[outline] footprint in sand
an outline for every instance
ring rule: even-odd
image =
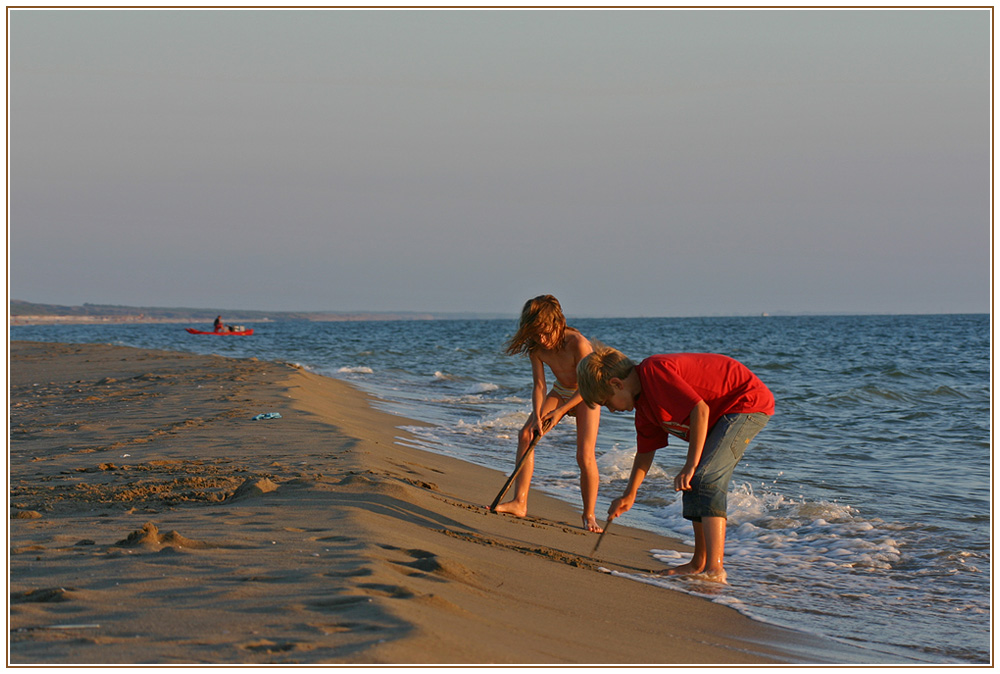
[[[357,586],[366,590],[371,595],[391,598],[396,599],[409,599],[414,597],[416,594],[405,587],[396,585],[386,584],[368,583]]]
[[[474,575],[468,568],[456,562],[442,559],[434,553],[419,549],[403,549],[390,546],[381,546],[387,549],[400,550],[410,557],[409,561],[398,562],[396,561],[390,562],[396,565],[406,567],[414,570],[410,575],[442,581],[456,581],[475,586]]]
[[[371,597],[360,595],[348,595],[346,596],[336,596],[328,598],[323,598],[310,602],[310,605],[320,610],[337,611],[347,610],[359,604],[371,603]]]
[[[350,569],[343,571],[332,571],[322,574],[326,577],[341,578],[364,577],[373,575],[373,570],[366,567],[359,567],[357,568]]]
[[[242,648],[246,650],[267,654],[271,654],[292,651],[298,649],[298,645],[294,642],[275,642],[267,640],[260,641],[243,645]]]
[[[56,603],[69,601],[73,598],[72,593],[76,592],[75,588],[68,588],[58,587],[56,588],[48,588],[11,593],[10,598],[11,604],[24,603]]]
[[[349,536],[337,535],[322,537],[314,539],[320,542],[354,542],[357,540],[354,538]]]
[[[384,626],[376,623],[348,622],[335,622],[333,623],[312,623],[308,625],[324,634],[336,634],[348,632],[380,632],[384,630]]]

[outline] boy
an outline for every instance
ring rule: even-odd
[[[610,520],[629,510],[634,503],[638,489],[652,464],[655,451],[666,445],[670,433],[689,442],[686,464],[674,479],[674,489],[683,492],[683,516],[693,522],[695,549],[692,559],[685,564],[660,572],[666,575],[699,574],[699,578],[726,583],[726,573],[723,566],[728,483],[750,440],[766,425],[775,409],[772,393],[750,370],[736,360],[723,355],[684,353],[651,356],[636,365],[619,351],[602,345],[595,345],[595,350],[578,364],[579,393],[589,406],[606,406],[612,412],[635,411],[637,451],[625,494],[613,501],[608,512]]]

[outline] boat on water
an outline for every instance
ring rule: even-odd
[[[228,329],[213,331],[203,331],[192,328],[186,328],[186,331],[191,334],[206,335],[237,336],[246,336],[253,335],[254,331],[253,329],[246,329],[241,326],[231,326],[237,329]]]

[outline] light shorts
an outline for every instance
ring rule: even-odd
[[[562,403],[568,402],[571,398],[577,394],[578,389],[566,387],[556,380],[553,385],[549,393],[550,396],[558,397]],[[575,408],[567,413],[570,416],[575,416]]]
[[[762,413],[724,415],[709,431],[701,458],[691,482],[692,489],[682,493],[683,517],[699,523],[703,517],[727,517],[727,491],[734,469],[742,458],[748,444],[768,423],[770,416]]]

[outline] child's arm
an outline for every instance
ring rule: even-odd
[[[583,400],[581,394],[577,393],[572,397],[563,405],[553,410],[546,415],[546,419],[552,420],[550,427],[555,425],[567,414],[578,406]]]
[[[544,402],[547,396],[547,389],[544,369],[544,365],[540,359],[534,354],[530,354],[530,359],[532,370],[533,387],[532,390],[532,404],[533,416],[538,434],[544,434],[541,410]]]
[[[685,465],[675,478],[674,483],[675,491],[687,491],[691,489],[691,481],[701,458],[708,432],[709,406],[702,400],[696,404],[689,417],[689,446]]]
[[[655,451],[643,453],[636,453],[628,484],[622,497],[614,500],[611,504],[608,511],[609,519],[613,519],[626,512],[632,507],[636,498],[638,489],[653,463]]]

